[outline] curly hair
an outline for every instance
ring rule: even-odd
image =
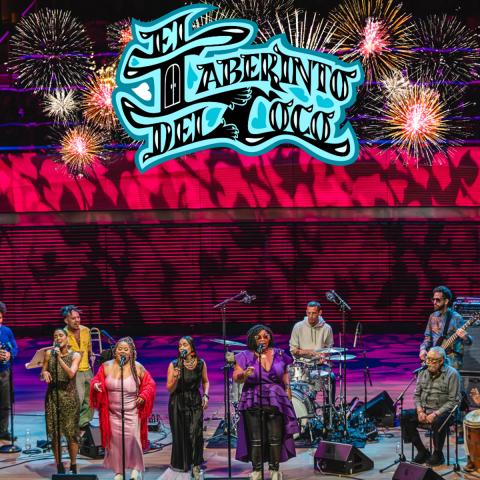
[[[72,304],[70,304],[60,308],[60,314],[62,318],[66,318],[72,311],[77,311],[80,315],[82,312],[79,308]]]
[[[446,299],[450,302],[448,303],[451,304],[453,297],[453,295],[451,291],[448,287],[442,285],[434,288],[432,293],[441,293],[445,299]]]
[[[257,347],[256,338],[260,331],[265,330],[270,336],[270,340],[268,346],[269,347],[275,346],[274,345],[273,333],[270,328],[266,326],[261,324],[257,324],[250,328],[247,333],[247,345],[248,349],[252,351],[256,351]]]
[[[131,352],[129,363],[130,363],[131,371],[137,387],[137,394],[139,389],[140,381],[137,372],[136,367],[136,363],[137,353],[136,348],[134,342],[132,338],[128,336],[129,337],[123,337],[119,339],[116,343],[113,348],[113,353],[115,358],[117,348],[119,344],[123,342],[128,344]]]

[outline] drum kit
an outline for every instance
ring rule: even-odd
[[[300,433],[295,435],[295,439],[302,439],[313,443],[320,438],[329,439],[332,433],[336,433],[341,429],[343,414],[342,404],[336,408],[334,395],[335,389],[334,362],[338,362],[339,376],[341,377],[345,362],[353,360],[357,356],[346,353],[347,349],[341,348],[323,348],[316,350],[319,358],[313,359],[296,360],[288,367],[292,396],[292,403],[300,428]],[[230,382],[230,400],[234,410],[233,423],[232,427],[234,431],[238,420],[238,405],[242,391],[243,384]],[[210,341],[232,347],[247,347],[244,343],[230,340],[212,339]],[[234,350],[233,352],[237,353],[243,350]]]

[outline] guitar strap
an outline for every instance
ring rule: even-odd
[[[447,335],[449,328],[450,323],[453,315],[452,313],[452,309],[450,308],[448,308],[446,314],[445,323],[442,335],[443,337],[447,337]]]

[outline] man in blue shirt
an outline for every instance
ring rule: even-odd
[[[11,329],[3,325],[4,318],[7,310],[5,303],[0,302],[0,439],[12,441],[11,435],[8,431],[10,407],[10,366],[18,351],[17,345]]]
[[[421,360],[425,361],[429,349],[436,345],[442,337],[448,338],[456,333],[458,337],[452,346],[451,351],[447,352],[450,361],[450,365],[458,370],[462,368],[463,362],[464,346],[472,344],[472,337],[462,328],[466,322],[459,313],[451,309],[453,297],[452,293],[448,287],[444,286],[438,286],[433,291],[433,295],[432,299],[434,311],[430,316],[425,331],[424,340],[420,346],[420,351],[419,355]]]

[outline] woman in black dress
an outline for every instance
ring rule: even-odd
[[[207,408],[209,385],[206,363],[201,359],[197,355],[193,339],[188,336],[180,338],[178,345],[179,356],[169,364],[167,378],[167,389],[170,393],[169,406],[169,417],[172,439],[171,469],[186,472],[192,468],[192,476],[199,480],[203,461],[203,410]],[[203,397],[200,393],[200,383],[203,388]]]

